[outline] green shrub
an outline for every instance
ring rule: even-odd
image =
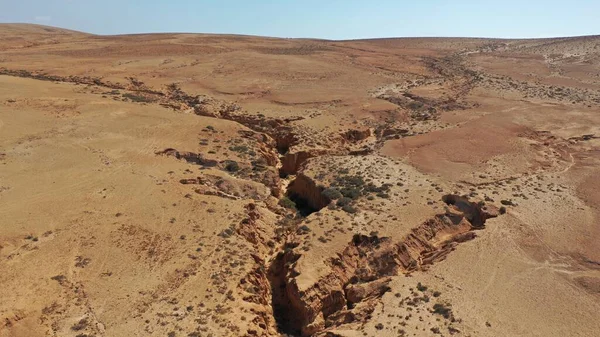
[[[251,162],[254,171],[263,171],[267,170],[267,164],[265,160],[261,158],[261,159],[256,160]]]
[[[352,202],[352,199],[345,197],[341,197],[343,198],[338,199],[336,204],[338,205],[336,206],[342,207],[348,205]]]
[[[379,192],[383,192],[383,188],[382,187],[378,187],[373,184],[374,183],[370,183],[365,186],[365,191],[375,193]]]
[[[376,194],[377,196],[378,197],[388,199],[390,198],[389,194],[381,192]]]
[[[225,170],[226,170],[230,172],[235,172],[239,171],[240,168],[238,163],[235,161],[231,160],[227,160],[225,163]]]
[[[312,231],[311,230],[308,226],[304,225],[300,227],[299,227],[296,232],[298,233],[296,234],[303,235],[307,234]]]
[[[451,308],[448,306],[444,304],[436,303],[433,307],[433,313],[440,315],[447,319],[450,317],[451,313]]]
[[[229,147],[230,152],[231,151],[243,153],[247,153],[249,149],[247,146],[243,145],[236,145],[238,146],[233,146]]]
[[[343,197],[342,193],[338,190],[334,188],[328,188],[324,190],[323,189],[322,195],[331,200],[339,199],[339,198]]]
[[[126,93],[122,95],[125,98],[129,99],[134,102],[141,103],[149,103],[153,101],[153,100],[144,96],[134,94],[130,93]]]
[[[71,328],[71,330],[76,331],[84,330],[85,329],[88,327],[89,323],[87,318],[82,318],[82,319],[77,322],[79,323],[74,324]]]
[[[418,110],[424,107],[424,104],[422,102],[414,101],[416,102],[412,102],[408,105],[410,109],[414,110]]]
[[[287,197],[283,197],[283,198],[279,200],[278,204],[283,207],[289,209],[296,210],[296,203]]]
[[[359,187],[364,185],[365,183],[364,179],[360,176],[357,175],[353,176],[348,176],[338,177],[337,180],[341,185]]]
[[[341,194],[345,197],[353,199],[357,199],[362,194],[360,189],[356,188],[345,188],[347,187],[340,189]]]
[[[358,210],[351,205],[349,204],[344,206],[343,205],[342,210],[343,210],[348,213],[353,214],[357,212]]]

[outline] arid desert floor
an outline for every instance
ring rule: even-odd
[[[454,38],[410,38],[336,41],[197,34],[161,34],[101,36],[36,25],[0,24],[0,337],[225,336],[472,336],[598,337],[600,333],[600,36],[526,40]]]

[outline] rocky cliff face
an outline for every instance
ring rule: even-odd
[[[272,304],[272,282],[269,277],[265,259],[272,254],[272,250],[276,248],[270,230],[259,209],[254,202],[246,205],[247,216],[239,224],[236,228],[235,232],[242,237],[253,246],[253,253],[250,254],[254,263],[248,274],[239,281],[238,290],[242,295],[243,300],[252,306],[251,312],[255,315],[251,323],[252,328],[248,330],[248,335],[258,335],[258,331],[262,331],[265,335],[276,335],[277,333]]]
[[[294,153],[288,153],[282,157],[281,162],[282,168],[281,166],[280,173],[283,175],[292,175],[297,173],[304,162],[308,159],[316,155],[312,153],[307,151],[301,151]]]
[[[296,201],[296,204],[300,207],[307,207],[311,211],[317,211],[327,206],[332,201],[322,194],[323,188],[318,186],[314,181],[303,173],[299,173],[294,181],[292,181],[288,187],[287,193],[291,199]]]
[[[448,205],[446,212],[429,219],[414,229],[399,242],[394,242],[389,238],[356,234],[344,250],[326,263],[331,267],[331,272],[306,289],[300,289],[295,278],[301,271],[296,269],[301,254],[294,249],[289,247],[276,258],[271,267],[271,280],[275,282],[273,302],[279,314],[277,318],[279,326],[287,333],[310,336],[324,332],[330,328],[353,322],[364,321],[374,307],[375,301],[388,290],[387,285],[393,276],[425,269],[427,265],[443,260],[459,243],[472,239],[477,235],[472,231],[483,227],[486,220],[499,215],[495,207],[488,207],[471,202],[467,199],[456,195],[443,197]],[[313,192],[310,188],[305,188],[306,196]],[[319,204],[318,198],[311,203]]]
[[[281,167],[280,172],[284,175],[294,175],[301,171],[308,159],[325,155],[332,151],[324,150],[306,150],[308,151],[289,152],[281,157]]]

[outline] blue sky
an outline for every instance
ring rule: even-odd
[[[348,0],[254,0],[58,0],[0,0],[0,22],[28,22],[73,29],[98,34],[117,34],[151,32],[178,32],[223,33],[286,37],[308,37],[332,39],[343,39],[377,37],[436,36],[510,37],[545,37],[600,34],[600,0],[543,1],[531,0],[463,1],[415,0],[411,1],[389,0],[370,1]]]

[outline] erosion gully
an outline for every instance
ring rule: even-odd
[[[388,284],[392,276],[417,271],[423,266],[443,259],[457,244],[472,239],[475,235],[472,231],[483,228],[487,219],[498,215],[497,211],[455,195],[448,195],[443,198],[452,211],[433,217],[414,229],[401,240],[356,234],[344,250],[334,259],[327,261],[332,271],[309,289],[301,291],[294,279],[298,272],[295,268],[295,262],[302,256],[295,248],[300,244],[294,235],[281,235],[274,255],[254,258],[258,265],[243,281],[255,284],[262,292],[255,301],[269,307],[262,313],[262,325],[267,333],[286,334],[292,336],[310,336],[325,332],[327,328],[355,322],[367,322],[375,305],[356,305],[362,302],[376,301],[389,289]],[[298,119],[270,119],[239,113],[240,108],[234,104],[186,93],[173,83],[162,90],[153,89],[134,78],[128,78],[127,84],[109,82],[97,77],[81,76],[59,76],[23,70],[11,70],[0,67],[0,75],[28,78],[37,80],[87,85],[115,90],[124,90],[143,97],[140,102],[157,104],[180,111],[192,111],[198,115],[234,121],[264,136],[265,143],[273,154],[270,164],[275,166],[283,177],[296,175],[306,160],[327,153],[306,151],[290,153],[290,148],[299,142],[290,123]],[[315,182],[301,175],[292,181],[282,180],[273,195],[292,195],[299,204],[305,204],[311,212],[325,207],[329,202],[319,192]],[[251,203],[248,207],[250,227],[260,215]],[[241,232],[253,245],[262,245],[255,233]],[[437,67],[449,60],[442,62],[431,61],[431,66],[442,73]],[[185,159],[189,161],[200,160],[197,155]],[[365,153],[346,153],[350,155],[360,155]],[[291,227],[290,234],[297,229]],[[355,137],[354,132],[347,137]]]

